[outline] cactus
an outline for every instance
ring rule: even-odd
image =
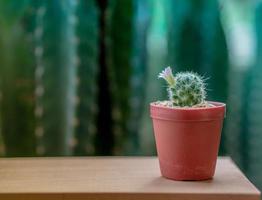
[[[35,73],[36,87],[35,91],[36,99],[36,106],[35,113],[37,120],[37,125],[35,131],[38,140],[37,147],[37,151],[38,155],[69,155],[73,152],[74,144],[74,128],[78,125],[78,121],[75,117],[77,79],[76,78],[77,68],[79,61],[76,56],[76,45],[77,41],[75,35],[75,27],[77,23],[77,19],[75,15],[75,8],[77,1],[73,0],[53,1],[55,0],[39,0],[34,2],[36,8],[34,38],[35,36],[35,56],[37,65]]]
[[[178,73],[174,76],[170,67],[168,67],[158,75],[159,78],[163,78],[168,84],[168,92],[170,101],[172,102],[174,106],[186,107],[191,107],[200,104],[204,104],[206,95],[204,79],[195,73],[191,72],[182,72]]]
[[[27,16],[28,1],[24,0],[18,2],[13,0],[0,2],[0,77],[0,88],[1,96],[0,100],[1,110],[0,109],[1,129],[2,137],[5,148],[5,156],[35,156],[34,117],[34,62],[31,56],[32,55],[31,40],[27,32],[25,17]]]
[[[63,1],[41,0],[34,1],[22,0],[18,2],[14,1],[0,1],[0,8],[1,14],[0,22],[7,26],[21,19],[26,27],[23,33],[28,36],[25,45],[20,42],[20,27],[15,26],[9,33],[5,34],[3,40],[10,42],[7,47],[3,42],[4,53],[8,48],[7,55],[2,53],[3,59],[1,59],[3,65],[1,71],[5,76],[1,77],[1,85],[11,85],[7,87],[2,87],[1,92],[3,96],[1,104],[1,127],[6,145],[7,155],[34,155],[35,147],[39,155],[70,155],[73,151],[78,155],[94,154],[94,143],[93,139],[95,132],[95,119],[96,107],[95,102],[96,90],[97,58],[98,50],[97,46],[98,34],[97,20],[98,16],[94,1],[87,1],[67,0]],[[10,99],[12,94],[12,99],[19,98],[17,106],[14,108],[20,109],[22,117],[18,114],[14,114],[15,110],[8,110],[13,103]],[[15,90],[16,80],[24,83],[22,92]],[[30,144],[30,154],[23,149],[24,141]],[[31,48],[25,49],[24,46],[30,47],[34,45],[35,53],[35,58],[30,57],[33,53]],[[9,115],[18,116],[22,120],[8,118]],[[33,96],[34,83],[36,83],[35,91],[36,103]],[[7,121],[15,123],[12,130]],[[23,76],[30,76],[30,81],[26,79],[25,81]],[[24,102],[20,95],[29,100]],[[36,117],[36,128],[34,122],[34,112]],[[14,58],[8,54],[13,55],[22,55]],[[35,145],[35,135],[37,138],[37,148]],[[19,52],[25,52],[26,55],[16,52],[16,48]],[[24,136],[21,140],[16,138],[20,136]],[[30,88],[31,96],[27,96]],[[23,110],[28,108],[28,114]],[[25,40],[22,34],[21,41]],[[27,69],[20,66],[26,65]],[[22,47],[22,49],[15,46],[17,45]],[[73,135],[75,129],[75,139]],[[3,63],[7,60],[7,64]],[[36,61],[36,69],[34,67]],[[14,91],[11,93],[7,91]]]
[[[9,27],[9,28],[16,24],[20,21],[21,23],[21,20],[24,16],[28,9],[30,2],[30,0],[23,0],[19,1],[13,0],[3,0],[1,1],[0,2],[0,18],[1,24]]]
[[[128,100],[130,96],[130,74],[132,73],[131,66],[132,43],[132,39],[133,31],[132,33],[133,7],[133,0],[110,0],[107,12],[107,18],[106,20],[107,24],[106,47],[108,51],[107,60],[108,67],[110,71],[109,77],[110,81],[110,90],[112,98],[112,110],[114,141],[114,148],[113,150],[114,154],[119,154],[124,151],[124,146],[125,140],[127,136],[127,122],[129,118],[130,114],[130,109]]]
[[[99,13],[94,0],[80,0],[76,8],[76,16],[78,20],[76,27],[76,37],[78,41],[77,46],[77,54],[79,62],[77,75],[78,77],[78,82],[77,91],[78,101],[76,111],[76,116],[78,120],[78,125],[75,131],[75,142],[74,155],[93,155],[95,152],[94,141],[96,133],[96,129],[95,125],[96,123],[97,105],[96,101],[97,93],[97,85],[98,63],[98,41],[99,37],[98,22]]]
[[[205,89],[205,85],[203,79],[198,75],[194,73],[190,72],[184,72],[176,74],[175,79],[176,80],[174,85],[172,85],[169,89],[169,94],[170,100],[172,100],[175,106],[188,106],[190,107],[195,105],[204,103],[206,94]]]
[[[222,84],[217,81],[215,83],[214,79],[222,78],[225,80],[224,72],[227,72],[228,66],[227,51],[227,47],[224,34],[221,25],[219,17],[219,6],[217,1],[200,0],[196,1],[192,0],[185,1],[181,0],[173,1],[171,0],[167,5],[167,12],[169,27],[169,40],[168,47],[169,51],[168,60],[171,65],[176,66],[176,71],[194,71],[204,73],[206,77],[211,77],[210,81],[212,88],[225,88],[219,86]],[[210,97],[225,100],[226,94],[222,92],[221,96],[212,93],[212,90],[208,91]],[[224,89],[220,89],[215,91],[217,92],[224,91]]]
[[[250,79],[249,84],[245,84],[246,88],[245,89],[249,91],[249,95],[245,95],[246,103],[245,107],[247,116],[245,123],[244,123],[247,127],[244,133],[245,135],[245,140],[247,143],[244,149],[246,153],[243,155],[245,160],[247,164],[246,169],[246,173],[249,179],[255,184],[258,189],[262,190],[262,171],[261,173],[262,165],[262,154],[261,150],[262,142],[262,134],[261,136],[262,128],[262,123],[261,125],[262,117],[262,108],[261,101],[262,97],[261,93],[262,85],[262,71],[261,67],[262,63],[262,27],[261,23],[262,17],[262,3],[257,1],[257,7],[253,10],[255,14],[254,18],[256,31],[257,46],[256,47],[256,61],[254,65],[250,70]]]
[[[145,103],[146,91],[146,86],[145,82],[147,74],[147,56],[146,41],[148,34],[148,29],[150,24],[151,18],[151,0],[146,0],[142,1],[138,0],[135,0],[134,3],[133,31],[131,63],[130,86],[130,95],[129,99],[130,113],[129,118],[127,123],[128,135],[126,141],[125,151],[127,155],[141,154],[142,143],[141,142],[140,133],[142,126],[142,116]]]
[[[110,72],[110,84],[113,106],[113,114],[112,118],[114,123],[113,128],[115,144],[113,151],[114,154],[138,154],[140,150],[139,134],[140,128],[140,124],[142,116],[145,97],[145,85],[143,82],[145,79],[147,71],[146,66],[146,44],[147,34],[150,17],[150,8],[151,2],[146,0],[145,1],[133,0],[121,1],[123,0],[113,0],[109,1],[108,16],[107,39],[108,55],[107,59]],[[121,30],[126,30],[124,34]]]
[[[171,65],[177,66],[176,70],[179,71],[189,70],[190,71],[199,71],[199,69],[202,65],[203,57],[203,49],[201,49],[202,45],[203,37],[201,30],[202,20],[203,5],[205,0],[193,1],[195,0],[182,1],[184,0],[179,0],[177,1],[169,1],[169,5],[167,9],[167,13],[170,30],[169,31],[169,41],[168,45],[169,51],[169,61]]]

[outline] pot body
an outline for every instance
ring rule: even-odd
[[[169,108],[152,104],[150,106],[150,110],[152,119],[160,167],[161,172],[164,177],[175,180],[205,180],[213,177],[215,170],[223,121],[225,114],[225,104],[216,102],[208,102],[214,105],[214,107],[202,108]]]

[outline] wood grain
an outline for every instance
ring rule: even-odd
[[[154,157],[92,157],[72,158],[19,158],[15,159],[9,158],[0,159],[0,199],[9,200],[63,200],[108,200],[112,199],[119,200],[159,200],[163,199],[168,200],[219,200],[259,200],[260,193],[245,177],[229,158],[219,158],[214,179],[207,181],[195,182],[191,181],[181,182],[168,180],[161,177],[157,159]]]

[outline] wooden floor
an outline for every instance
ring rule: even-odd
[[[83,157],[81,158],[36,158],[0,159],[0,200],[85,200],[109,200],[109,199],[122,200],[194,200],[259,200],[259,192],[244,176],[229,158],[219,158],[216,173],[214,179],[208,181],[194,182],[181,182],[168,180],[161,177],[157,158],[152,157]]]

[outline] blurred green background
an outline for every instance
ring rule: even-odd
[[[150,102],[167,98],[163,83],[157,80],[157,74],[166,66],[172,66],[174,71],[191,70],[208,77],[208,100],[227,102],[227,112],[220,150],[220,155],[230,155],[238,165],[258,188],[262,189],[262,11],[262,1],[254,0],[97,0],[0,0],[0,156],[57,156],[126,155],[156,155],[151,121],[148,110]]]

